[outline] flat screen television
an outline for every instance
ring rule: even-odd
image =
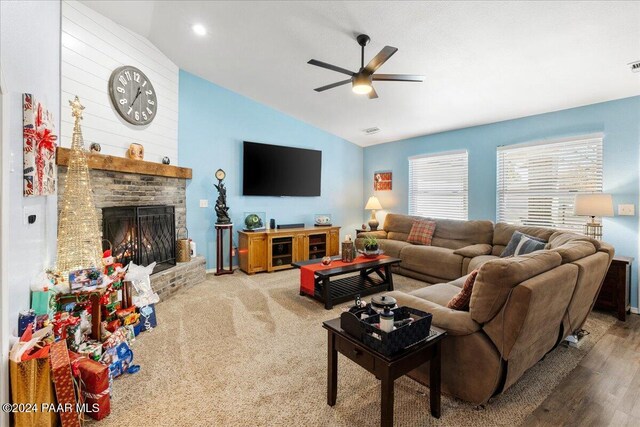
[[[309,197],[321,195],[321,176],[322,152],[318,150],[304,149],[244,141],[243,152],[243,196],[302,196]]]

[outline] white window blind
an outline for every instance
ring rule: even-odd
[[[468,155],[466,151],[447,152],[430,155],[417,156],[409,158],[409,214],[437,218],[442,218],[466,220],[468,216]]]
[[[515,145],[499,147],[497,153],[497,221],[520,225],[549,227],[580,232],[587,218],[574,215],[574,201],[577,193],[602,193],[603,183],[603,135],[598,134],[557,141]]]

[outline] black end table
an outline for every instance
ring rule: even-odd
[[[338,353],[342,354],[376,376],[381,382],[381,427],[393,426],[394,381],[427,362],[430,364],[430,378],[429,382],[430,396],[430,410],[433,417],[439,418],[441,414],[441,342],[447,333],[443,330],[432,326],[431,329],[437,333],[426,340],[390,357],[385,356],[368,347],[341,329],[340,324],[340,318],[323,322],[323,326],[328,332],[327,404],[331,406],[335,406],[337,395],[337,367]]]

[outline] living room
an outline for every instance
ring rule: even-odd
[[[0,277],[2,372],[0,425],[336,425],[640,425],[640,330],[638,278],[640,163],[640,4],[635,2],[351,1],[0,1],[1,222]]]

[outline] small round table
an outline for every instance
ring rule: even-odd
[[[232,232],[233,224],[219,224],[215,223],[217,247],[216,254],[216,271],[215,275],[233,274],[233,230]],[[229,234],[229,249],[228,253],[229,257],[229,268],[224,268],[224,243],[223,239],[225,230],[228,230]]]

